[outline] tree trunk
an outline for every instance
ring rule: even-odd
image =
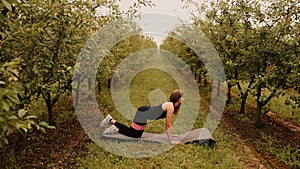
[[[257,105],[258,106],[256,111],[255,112],[255,127],[260,128],[262,128],[264,125],[262,121],[262,107],[259,105],[261,104]]]
[[[221,83],[219,79],[218,81],[218,85],[217,96],[221,95],[220,94],[220,83]]]
[[[259,84],[257,88],[257,96],[256,100],[257,104],[257,108],[255,112],[255,127],[259,128],[263,127],[262,116],[262,109],[263,105],[261,101],[260,100],[261,96],[262,84]]]
[[[81,83],[81,79],[79,79],[77,84],[76,91],[75,105],[75,109],[77,109],[79,98],[79,88]]]
[[[242,100],[240,110],[240,112],[238,113],[242,114],[246,113],[245,112],[246,103],[248,95],[249,92],[254,81],[254,79],[252,78],[248,86],[246,91],[244,92],[243,93],[242,88],[238,80],[237,80],[236,84],[239,90],[239,94],[240,94]]]
[[[52,106],[48,106],[47,104],[48,114],[49,116],[48,117],[49,125],[54,126],[55,126],[55,123],[53,117],[53,110]]]
[[[248,94],[246,92],[243,96],[242,94],[242,98],[240,110],[239,114],[245,114],[245,110],[247,98]]]
[[[98,84],[98,91],[100,95],[101,87],[101,81],[99,77]]]
[[[17,150],[21,150],[24,149],[25,144],[26,146],[27,138],[27,133],[22,133],[24,134],[18,133],[18,137],[16,147]]]
[[[226,101],[228,104],[231,103],[231,90],[233,86],[233,85],[228,84],[228,90],[227,97],[227,101]]]
[[[111,78],[108,79],[107,88],[110,89],[111,87]]]
[[[214,81],[215,80],[211,79],[211,80],[210,88],[211,92],[214,85]]]
[[[202,85],[201,84],[201,72],[198,77],[198,84]]]
[[[88,89],[91,90],[92,86],[92,79],[90,78],[88,78]]]
[[[50,93],[47,93],[47,96],[45,101],[46,101],[47,108],[48,112],[48,119],[49,125],[54,126],[56,125],[54,120],[53,117],[53,107],[51,101],[51,97]]]

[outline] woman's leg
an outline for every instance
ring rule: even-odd
[[[144,131],[142,130],[136,130],[131,127],[129,127],[123,124],[118,122],[115,120],[111,120],[111,124],[115,125],[119,130],[117,131],[120,133],[127,136],[136,138],[140,138],[142,135]]]

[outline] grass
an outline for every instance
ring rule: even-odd
[[[88,154],[83,158],[76,158],[75,160],[78,168],[120,168],[124,169],[135,168],[141,168],[145,169],[160,168],[168,169],[185,168],[189,169],[198,168],[208,169],[215,168],[226,169],[231,168],[244,168],[249,161],[247,152],[232,138],[231,134],[226,132],[219,126],[213,134],[217,142],[217,146],[213,149],[208,147],[205,145],[202,146],[197,144],[183,145],[177,145],[165,151],[161,149],[167,146],[153,143],[120,143],[111,141],[107,142],[101,141],[87,145],[88,149]],[[178,88],[178,86],[172,77],[168,74],[162,71],[155,69],[148,69],[137,74],[130,84],[130,100],[135,107],[142,105],[147,105],[151,104],[152,94],[159,100],[164,100],[174,89]],[[132,122],[129,119],[125,118],[115,109],[113,100],[111,97],[109,90],[103,90],[98,97],[98,103],[102,104],[104,101],[106,106],[102,106],[100,111],[105,115],[109,113],[119,121],[128,125]],[[194,128],[198,128],[203,126],[203,122],[208,112],[208,98],[201,98],[200,110],[195,120]],[[155,132],[159,133],[165,131],[164,120],[150,121],[146,129],[147,132]],[[135,156],[134,152],[140,150],[141,148],[147,152],[147,149],[152,149],[149,153],[157,152],[156,156],[152,154],[142,158],[140,153]],[[207,93],[209,91],[209,87],[202,90],[202,97],[209,97]],[[159,92],[153,94],[152,91],[157,91],[159,88]],[[130,147],[131,152],[125,150]],[[186,111],[181,110],[180,113],[184,113]],[[131,153],[127,157],[126,153]],[[190,103],[184,103],[188,105]]]
[[[290,98],[291,96],[296,94],[298,96],[300,95],[295,93],[298,91],[292,90],[288,90],[285,95],[281,95],[277,97],[271,99],[271,100],[265,107],[265,109],[269,110],[276,114],[285,119],[289,119],[296,123],[300,125],[300,108],[298,107],[294,108],[290,105],[286,105],[286,100]],[[255,98],[251,95],[249,95],[248,98],[247,103],[255,104]],[[265,95],[269,95],[270,93],[270,91],[266,90],[262,92]],[[238,93],[238,91],[237,87],[233,87],[233,92]],[[246,84],[242,85],[241,85],[243,89],[246,88]],[[231,104],[234,105],[238,105],[236,104]]]
[[[262,145],[267,148],[264,151],[268,152],[270,155],[274,156],[281,162],[288,166],[290,166],[299,167],[300,165],[299,156],[300,158],[300,150],[294,148],[290,146],[292,145],[287,145],[282,149],[278,150],[280,149],[274,147],[272,138],[268,137],[270,136],[262,135],[262,140],[263,138]]]
[[[189,169],[198,168],[208,169],[215,168],[223,169],[248,168],[252,163],[253,152],[242,145],[227,131],[223,130],[219,124],[213,135],[218,144],[214,149],[210,148],[205,145],[192,144],[186,145],[177,145],[173,147],[168,147],[165,145],[154,143],[140,143],[138,144],[130,142],[121,143],[110,141],[104,141],[100,140],[84,145],[88,153],[84,156],[73,155],[71,161],[76,164],[76,168],[119,168],[125,169],[138,168],[148,169],[157,168],[161,168],[165,169],[172,168],[185,168]],[[133,79],[130,84],[129,92],[130,100],[134,108],[143,105],[157,104],[167,100],[169,95],[174,89],[178,89],[179,86],[171,75],[161,70],[152,68],[144,70],[137,74]],[[112,98],[111,90],[102,88],[101,93],[97,95],[100,111],[105,115],[110,113],[119,121],[128,125],[131,123],[131,118],[125,117],[121,112],[116,109],[114,101]],[[210,103],[210,87],[200,87],[200,94],[201,98],[199,107],[193,128],[202,128],[205,121]],[[298,165],[297,156],[298,151],[294,152],[288,147],[281,152],[274,148],[270,138],[265,138],[266,142],[267,151],[275,155],[282,161],[292,165]],[[64,109],[64,107],[68,107],[65,98],[70,96],[64,96],[60,101],[55,108],[57,114],[55,116],[59,125],[65,123],[67,119],[75,113],[69,109]],[[145,131],[150,132],[160,133],[165,131],[164,120],[150,121]],[[278,102],[270,103],[271,110],[279,114],[279,112],[288,115],[289,111],[284,104],[285,98],[280,98]],[[47,116],[46,108],[42,100],[37,100],[30,106],[30,111],[35,112],[43,112],[38,116]],[[190,107],[192,107],[192,102],[186,101],[180,112],[181,114],[192,111]],[[13,165],[17,155],[12,152],[6,155]],[[229,105],[228,109],[239,109],[239,102]],[[237,118],[244,121],[250,121],[241,115]],[[142,149],[145,156],[135,153]],[[122,95],[124,90],[117,91]],[[135,112],[130,112],[132,117]],[[252,97],[247,103],[251,102]],[[275,109],[277,106],[280,110]],[[292,116],[295,118],[296,113]]]
[[[109,141],[103,142],[93,142],[85,145],[88,150],[86,156],[73,156],[71,161],[76,164],[76,168],[123,168],[121,169],[138,168],[148,169],[157,168],[185,168],[189,169],[198,168],[208,169],[215,168],[223,169],[232,168],[246,168],[252,163],[251,158],[252,154],[251,150],[246,149],[238,142],[233,137],[228,131],[224,131],[220,125],[213,134],[217,142],[217,146],[213,149],[205,145],[201,146],[196,144],[182,145],[175,146],[166,150],[161,149],[166,145],[151,143],[143,144],[129,143],[121,143]],[[137,74],[130,84],[130,99],[135,107],[143,104],[148,105],[152,103],[152,99],[165,100],[170,92],[178,87],[173,78],[168,74],[157,69],[148,69]],[[102,113],[106,114],[110,113],[121,122],[129,125],[131,120],[125,118],[115,109],[110,90],[107,89],[102,91],[98,101]],[[281,151],[274,149],[271,138],[265,138],[267,151],[276,156],[280,160],[290,165],[299,165],[297,159],[297,154],[288,147]],[[209,87],[205,88],[202,86],[200,91],[201,97],[201,102],[198,114],[193,128],[198,128],[202,127],[208,111],[209,99]],[[65,96],[56,107],[57,115],[58,124],[63,123],[71,115],[70,111],[62,108],[70,106],[65,106]],[[164,120],[152,121],[148,124],[146,131],[159,133],[164,132]],[[42,115],[46,115],[45,106],[42,100],[37,100],[30,109],[33,111],[42,112]],[[126,152],[132,155],[134,151],[139,151],[140,149],[149,150],[148,155],[150,156],[141,157],[141,154],[137,154],[137,157],[130,156],[126,156]],[[13,164],[16,159],[14,153],[7,154],[7,159]],[[115,151],[108,150],[104,147],[114,147]],[[130,147],[131,152],[125,151],[126,147]],[[244,121],[247,120],[241,116],[240,119]],[[123,151],[123,156],[120,155],[119,151]],[[157,152],[156,156],[150,153]],[[233,104],[233,110],[237,104]],[[184,110],[179,113],[184,113]]]
[[[89,152],[87,156],[83,159],[77,159],[78,168],[113,168],[111,169],[118,168],[126,169],[133,168],[150,169],[154,168],[175,169],[187,168],[188,169],[201,168],[205,169],[218,168],[244,168],[242,160],[247,160],[245,154],[238,154],[238,152],[244,151],[237,147],[229,134],[225,134],[220,128],[215,133],[215,137],[218,138],[218,144],[217,148],[213,149],[206,146],[200,146],[195,144],[185,145],[178,145],[174,147],[168,151],[156,156],[149,157],[145,158],[130,158],[116,155],[107,151],[104,151],[102,148],[95,144],[88,145]],[[131,142],[131,146],[135,146],[135,144]]]
[[[213,135],[218,144],[214,149],[210,148],[205,145],[201,146],[196,144],[182,145],[175,146],[164,151],[162,148],[167,146],[165,145],[151,143],[143,144],[110,142],[94,142],[84,145],[88,153],[84,156],[73,154],[71,161],[76,164],[76,168],[119,168],[125,169],[138,168],[148,169],[157,168],[161,168],[165,169],[172,168],[185,168],[189,169],[198,168],[208,169],[215,168],[223,169],[248,168],[249,164],[253,164],[252,159],[253,153],[238,142],[235,137],[225,130],[219,125]],[[179,88],[174,79],[167,73],[158,69],[148,69],[141,72],[134,77],[130,85],[130,100],[135,108],[141,105],[157,104],[158,102],[165,101],[170,93],[175,89]],[[123,116],[115,107],[114,102],[111,96],[111,91],[107,89],[103,89],[97,97],[100,111],[105,114],[111,113],[118,121],[129,125],[131,120]],[[290,147],[280,151],[274,148],[271,138],[265,137],[266,151],[276,156],[281,161],[291,165],[299,165],[299,161],[297,155],[298,151],[292,151]],[[200,92],[201,97],[199,111],[197,114],[193,128],[198,128],[203,127],[204,121],[207,115],[210,102],[210,91],[209,87],[201,87]],[[65,123],[70,117],[75,115],[71,107],[73,106],[68,102],[67,95],[62,97],[55,108],[55,115],[58,125]],[[38,112],[37,116],[44,116],[45,121],[47,118],[47,112],[43,100],[36,100],[28,109],[34,114]],[[150,121],[145,131],[160,133],[165,131],[164,120]],[[288,114],[289,111],[284,104],[284,97],[267,106],[274,107],[270,109],[277,113]],[[150,149],[150,153],[157,152],[157,155],[141,157],[139,153],[139,158],[118,155],[118,152],[129,153],[133,154],[140,149],[144,149],[146,153]],[[10,161],[10,168],[20,168],[17,166],[17,157],[21,154],[16,154],[11,150],[5,155],[7,161]],[[191,103],[185,102],[185,109],[180,110],[180,113],[188,112]],[[229,109],[235,109],[239,108],[238,102],[230,105]],[[123,150],[129,146],[133,152],[127,152]],[[249,120],[241,115],[238,119],[245,121]],[[105,147],[113,147],[116,149],[108,151]],[[293,114],[294,119],[300,112]],[[277,110],[274,108],[281,108]]]
[[[57,126],[63,125],[68,120],[75,115],[73,108],[74,108],[72,100],[72,97],[70,93],[65,93],[67,94],[62,95],[57,103],[54,105],[53,110],[53,116]],[[48,123],[48,116],[49,116],[45,102],[41,96],[40,98],[31,100],[31,104],[26,107],[27,112],[38,117],[38,119],[44,121]]]
[[[291,94],[293,94],[297,91],[288,91],[286,95],[282,96],[272,99],[268,105],[267,106],[271,111],[282,117],[286,119],[290,119],[296,123],[300,125],[300,108],[294,108],[290,105],[286,105],[285,102],[289,97],[290,99]]]
[[[217,142],[217,146],[214,150],[204,146],[194,145],[179,145],[165,151],[161,150],[163,145],[157,144],[142,144],[130,143],[104,142],[91,143],[87,146],[88,150],[88,154],[84,157],[73,159],[79,168],[155,168],[246,168],[252,163],[251,158],[253,152],[251,152],[240,145],[235,140],[231,134],[224,130],[219,126],[213,134]],[[142,104],[147,105],[151,104],[153,97],[158,96],[157,100],[164,100],[169,93],[174,89],[178,88],[173,78],[168,74],[162,71],[155,69],[148,69],[139,73],[133,80],[130,86],[130,99],[135,108]],[[275,157],[280,161],[290,166],[300,166],[297,160],[299,151],[295,151],[289,147],[280,151],[274,147],[270,138],[266,138],[265,150]],[[113,105],[113,101],[109,90],[103,90],[99,99],[99,104],[104,103],[101,110],[104,114],[110,113],[120,121],[130,126],[131,120],[125,118],[117,111]],[[196,121],[193,128],[203,127],[203,122],[207,114],[209,95],[209,87],[205,88],[201,88],[201,104]],[[151,153],[155,151],[159,154],[148,157],[142,157],[138,154],[139,158],[131,157],[126,157],[126,153],[133,153],[124,151],[124,147],[132,147],[131,151],[149,148]],[[164,120],[151,121],[147,127],[146,131],[159,133],[164,131]],[[107,151],[104,147],[114,147],[116,151]],[[238,103],[230,105],[232,109],[239,108]],[[285,111],[284,98],[281,99],[282,109]],[[238,119],[245,121],[250,121],[241,115]],[[123,151],[124,156],[120,156],[119,151]],[[161,84],[170,84],[170,88]]]
[[[136,108],[141,105],[159,104],[160,103],[159,101],[165,102],[171,92],[176,89],[179,89],[178,85],[177,85],[175,80],[168,74],[158,69],[151,68],[143,71],[136,75],[132,82],[130,86],[129,93],[130,96],[132,96],[131,99],[132,103]],[[154,86],[153,83],[157,83]],[[164,93],[159,93],[162,92]]]

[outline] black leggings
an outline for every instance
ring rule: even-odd
[[[129,127],[125,125],[118,122],[114,122],[116,123],[114,125],[119,129],[119,133],[120,133],[127,136],[136,138],[140,138],[142,135],[144,131],[145,130],[137,130],[131,127],[131,126]]]

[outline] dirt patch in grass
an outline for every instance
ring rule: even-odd
[[[12,136],[10,144],[5,148],[0,150],[0,162],[1,168],[20,168],[24,169],[41,168],[76,168],[77,164],[75,159],[83,157],[87,154],[87,149],[86,145],[91,142],[90,140],[84,132],[76,116],[73,116],[62,126],[57,127],[57,129],[49,131],[45,134],[37,132],[28,135],[27,139],[22,141],[21,144],[17,141],[19,136]],[[242,144],[247,153],[247,149],[251,150],[251,159],[247,164],[248,168],[276,168],[280,169],[291,168],[296,168],[300,166],[293,166],[279,159],[274,152],[280,152],[286,149],[287,145],[291,150],[292,152],[300,148],[300,132],[292,130],[285,126],[288,121],[276,116],[276,118],[266,115],[263,116],[264,127],[260,129],[254,127],[254,118],[251,113],[247,114],[242,117],[237,115],[237,111],[226,109],[221,120],[221,126],[231,133],[238,142]],[[252,111],[250,107],[246,112],[254,112]],[[282,120],[285,122],[285,125],[279,122]],[[269,150],[272,145],[272,151]],[[299,153],[297,158],[300,158]]]
[[[78,121],[76,117],[72,117],[66,124],[50,131],[46,133],[35,132],[31,134],[28,134],[26,138],[23,138],[17,135],[11,136],[9,145],[0,151],[5,156],[0,156],[1,164],[2,168],[20,168],[24,169],[35,168],[75,168],[76,165],[74,161],[72,161],[74,155],[79,156],[84,156],[87,150],[84,144],[86,142],[90,142],[83,130]]]
[[[284,161],[284,159],[280,159],[279,153],[285,151],[288,147],[291,153],[296,152],[292,155],[297,158],[300,158],[300,153],[296,154],[297,150],[300,149],[300,131],[294,130],[295,127],[299,127],[294,124],[290,121],[276,116],[263,115],[264,128],[256,128],[254,124],[254,119],[253,114],[250,113],[242,116],[242,118],[234,111],[227,110],[224,113],[221,121],[224,128],[233,133],[240,142],[247,148],[251,149],[254,155],[254,160],[259,159],[261,167],[282,169],[291,168],[299,168],[300,166],[295,165],[288,161]],[[254,107],[252,111],[251,108],[248,108],[247,112],[253,112],[254,112]],[[289,126],[293,125],[293,128],[289,128]],[[276,154],[277,151],[279,154]]]

